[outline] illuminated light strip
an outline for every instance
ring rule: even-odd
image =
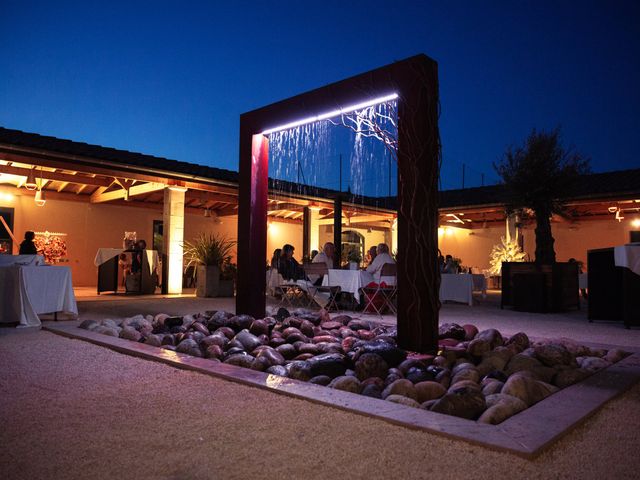
[[[398,98],[398,94],[394,93],[386,96],[376,98],[371,100],[354,105],[342,108],[319,115],[307,118],[269,129],[262,132],[262,135],[268,135],[272,133],[297,127],[303,125],[331,118],[340,115],[349,113],[369,107],[378,104],[387,102]]]

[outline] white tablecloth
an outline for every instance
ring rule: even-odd
[[[441,302],[448,301],[452,301],[464,303],[471,305],[473,304],[473,299],[472,295],[474,287],[474,282],[473,275],[469,274],[442,274],[439,296]]]
[[[637,275],[640,275],[640,245],[626,245],[622,246],[618,246],[614,247],[614,261],[616,266],[624,267],[628,268]]]
[[[94,265],[98,266],[108,261],[114,257],[119,255],[126,250],[123,249],[111,248],[99,248],[97,252],[94,261]],[[145,250],[147,257],[147,261],[150,270],[150,274],[154,273],[159,263],[159,256],[157,251],[153,250]]]
[[[10,266],[15,264],[24,265],[44,265],[45,263],[44,257],[40,255],[0,255],[0,267]]]
[[[374,281],[373,275],[363,270],[354,270],[328,269],[328,275],[324,275],[322,286],[340,286],[342,292],[349,292],[353,294],[355,301],[360,302],[360,296],[359,289]]]
[[[19,266],[15,265],[10,267],[0,267],[0,284],[2,288],[0,292],[0,322],[7,323],[17,322],[22,326],[38,326],[41,324],[38,314],[62,312],[78,316],[78,311],[72,285],[72,277],[70,268],[65,266]]]
[[[578,275],[579,283],[579,289],[587,289],[588,287],[588,274],[586,273],[582,273]]]

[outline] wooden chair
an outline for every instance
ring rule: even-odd
[[[397,268],[396,264],[388,263],[382,266],[380,280],[376,287],[362,287],[361,291],[365,300],[364,312],[365,312],[371,307],[378,315],[382,316],[382,313],[387,307],[393,314],[397,314],[397,309],[394,302],[397,294]],[[393,277],[393,285],[388,285],[384,277]],[[388,286],[383,287],[381,282],[385,282]]]
[[[308,285],[308,292],[311,302],[314,302],[329,311],[333,309],[338,312],[339,309],[336,300],[337,295],[341,292],[341,286],[329,286],[315,285],[310,281]],[[306,263],[303,267],[306,276],[310,279],[316,277],[322,278],[324,275],[328,275],[328,266],[324,263]],[[327,294],[328,298],[326,305],[322,305],[317,299],[318,293]]]

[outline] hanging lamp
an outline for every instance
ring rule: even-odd
[[[29,172],[25,183],[25,187],[26,189],[31,191],[36,190],[37,186],[34,173],[34,167],[32,167]]]

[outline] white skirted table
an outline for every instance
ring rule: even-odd
[[[0,267],[0,283],[3,287],[0,293],[0,323],[13,323],[18,322],[19,326],[29,327],[41,325],[39,315],[47,313],[56,313],[60,312],[78,316],[78,311],[72,284],[71,268],[64,266],[26,266],[16,264]]]
[[[473,275],[469,274],[442,274],[439,295],[441,302],[450,301],[465,303],[469,305],[473,305],[473,296],[474,282]]]
[[[356,302],[360,302],[360,288],[364,287],[375,280],[374,279],[373,275],[363,270],[354,270],[328,269],[328,275],[324,276],[322,284],[324,286],[340,286],[342,292],[352,293]]]

